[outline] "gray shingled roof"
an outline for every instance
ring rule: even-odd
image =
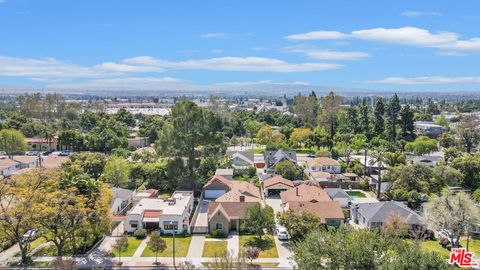
[[[349,198],[349,196],[343,189],[339,188],[325,188],[325,190],[329,196],[333,199],[334,198]]]
[[[265,161],[266,166],[269,168],[273,166],[278,162],[282,160],[288,160],[292,162],[293,164],[297,165],[297,158],[296,153],[295,151],[279,150],[277,151],[265,151],[264,159]]]
[[[385,222],[390,216],[394,215],[398,215],[403,218],[409,224],[421,224],[423,223],[419,215],[409,208],[404,204],[400,202],[392,201],[383,201],[385,202],[370,203],[366,203],[358,204],[358,209],[359,213],[363,216],[370,222]]]

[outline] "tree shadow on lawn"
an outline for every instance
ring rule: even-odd
[[[246,241],[245,242],[244,247],[251,246],[257,247],[258,248],[263,251],[271,249],[275,244],[273,240],[270,238],[266,236],[265,236],[260,239],[260,238],[256,236],[253,236]]]

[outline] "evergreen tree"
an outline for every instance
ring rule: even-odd
[[[400,112],[400,116],[401,134],[404,139],[408,140],[412,140],[414,136],[414,114],[410,108],[408,104],[402,108]]]
[[[360,130],[368,137],[370,137],[370,127],[369,112],[369,108],[366,103],[366,99],[363,99],[363,101],[361,105],[359,107],[359,116]]]
[[[383,134],[383,133],[385,129],[385,119],[384,121],[385,108],[382,97],[381,99],[380,97],[375,104],[374,115],[374,131],[376,136]]]
[[[360,129],[359,125],[359,121],[357,111],[355,107],[349,107],[347,110],[347,116],[346,118],[348,127],[350,132],[355,134],[359,133]]]
[[[398,119],[399,113],[401,109],[400,102],[398,97],[396,93],[389,101],[389,102],[386,108],[386,131],[387,139],[391,141],[391,142],[395,142],[397,138],[397,134],[396,129],[397,129]]]

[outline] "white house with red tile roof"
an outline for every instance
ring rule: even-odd
[[[169,199],[163,200],[165,199],[147,197],[142,199],[128,211],[125,223],[125,230],[128,232],[133,232],[139,229],[154,230],[159,230],[163,233],[181,233],[184,231],[190,232],[190,222],[189,218],[193,207],[193,191],[175,191]]]

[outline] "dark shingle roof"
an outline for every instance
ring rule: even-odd
[[[279,150],[277,151],[265,151],[264,158],[267,168],[269,168],[273,166],[278,162],[284,160],[288,160],[292,162],[293,164],[297,165],[297,158],[296,153],[295,151]]]
[[[324,189],[327,193],[332,199],[335,198],[341,198],[341,197],[345,198],[349,198],[349,196],[343,189],[337,188],[326,188]]]

